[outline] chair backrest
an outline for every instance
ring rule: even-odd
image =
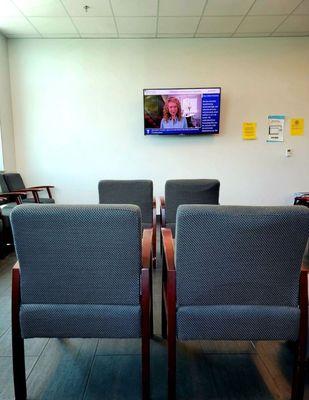
[[[153,183],[151,180],[101,180],[98,185],[99,195],[99,204],[133,204],[140,207],[142,216],[142,222],[145,223],[152,224]]]
[[[177,273],[177,300],[179,305],[254,305],[297,306],[300,271],[301,262],[309,233],[309,210],[303,206],[274,207],[224,206],[184,205],[179,207],[177,215],[175,244],[176,248],[175,262]]]
[[[183,180],[170,180],[166,181],[165,188],[166,217],[166,223],[176,223],[176,214],[178,206],[184,204],[219,204],[219,196],[220,182],[215,179],[185,179]]]
[[[0,174],[0,194],[9,192],[9,189],[8,188],[3,174]]]
[[[21,301],[25,304],[84,304],[139,305],[139,277],[141,265],[141,220],[140,211],[137,206],[95,205],[22,205],[12,210],[11,219],[17,256],[20,263],[21,275]]]
[[[21,176],[19,173],[4,173],[4,178],[8,187],[9,191],[17,191],[25,188],[25,185]]]

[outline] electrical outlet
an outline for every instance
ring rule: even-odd
[[[291,157],[292,154],[292,150],[289,148],[287,148],[285,152],[286,157]]]

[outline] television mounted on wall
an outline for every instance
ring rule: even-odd
[[[221,88],[217,87],[211,87],[207,88],[159,89],[144,89],[144,135],[198,135],[219,134],[221,94]]]

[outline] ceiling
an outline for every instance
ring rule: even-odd
[[[309,36],[309,0],[0,0],[0,32],[8,38],[132,38],[233,37],[295,36]],[[85,6],[89,7],[86,12]]]

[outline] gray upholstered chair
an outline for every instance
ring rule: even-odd
[[[140,207],[142,218],[142,225],[143,229],[149,228],[153,228],[153,265],[155,268],[156,262],[155,258],[156,256],[156,202],[153,196],[153,182],[150,180],[101,180],[98,185],[99,199],[99,204],[134,204]]]
[[[3,175],[9,192],[23,191],[28,193],[31,192],[34,198],[27,197],[27,195],[22,195],[23,203],[34,203],[32,202],[41,203],[45,203],[49,204],[56,203],[52,197],[51,190],[54,186],[48,185],[37,186],[33,186],[28,188],[26,187],[20,174],[18,173],[4,173]],[[44,197],[40,196],[41,191],[47,190],[48,197]]]
[[[174,244],[171,229],[162,228],[164,249],[163,272],[163,288],[165,303],[163,307],[162,333],[168,340],[168,364],[169,400],[175,399],[176,337],[180,340],[290,340],[298,342],[292,389],[292,400],[301,399],[303,395],[304,383],[304,365],[306,350],[308,322],[308,293],[307,270],[301,268],[302,257],[309,233],[309,210],[304,207],[251,207],[239,206],[183,205],[178,208],[176,223],[176,235]]]
[[[24,352],[24,338],[41,337],[72,338],[142,338],[142,369],[143,399],[149,398],[149,346],[150,324],[149,318],[150,308],[149,271],[151,260],[151,250],[152,230],[145,230],[142,241],[140,211],[137,206],[101,205],[86,206],[34,205],[21,205],[12,211],[11,219],[18,262],[13,269],[12,302],[12,332],[14,383],[16,399],[26,399],[26,390]]]
[[[5,181],[3,174],[0,174],[0,217],[2,221],[3,230],[1,252],[5,256],[7,252],[7,249],[11,247],[13,243],[10,222],[9,218],[12,211],[17,205],[22,203],[23,199],[27,195],[27,191],[20,192],[16,192],[10,193]]]
[[[215,179],[182,179],[178,180],[167,180],[165,186],[165,197],[160,197],[160,205],[161,227],[166,227],[171,229],[174,237],[175,233],[176,212],[179,205],[186,204],[219,204],[219,196],[220,182]]]

